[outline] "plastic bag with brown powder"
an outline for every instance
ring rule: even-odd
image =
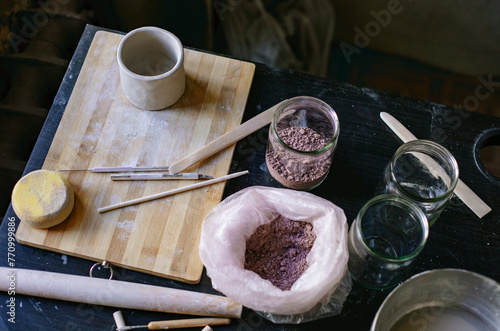
[[[343,210],[329,201],[307,192],[259,186],[252,186],[244,189],[226,198],[209,212],[203,221],[200,238],[199,254],[214,288],[227,296],[275,323],[296,324],[339,314],[351,287],[351,280],[347,270],[348,253],[347,246],[347,231],[348,227]]]

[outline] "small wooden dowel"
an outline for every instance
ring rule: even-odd
[[[185,319],[164,321],[152,322],[148,323],[148,329],[151,330],[169,329],[180,328],[199,327],[203,327],[207,325],[227,325],[231,323],[231,319],[225,318],[195,318],[191,319]]]
[[[97,212],[102,213],[129,206],[158,199],[169,196],[184,192],[217,183],[224,181],[247,174],[248,174],[248,170],[243,171],[231,174],[194,184],[164,192],[159,193],[144,197],[122,202],[104,207],[99,208]]]

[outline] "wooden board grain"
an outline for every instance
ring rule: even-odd
[[[85,169],[101,166],[165,166],[196,150],[226,132],[238,126],[241,122],[255,68],[254,64],[187,49],[185,49],[186,91],[177,103],[165,110],[147,111],[137,109],[127,101],[120,87],[116,50],[122,35],[102,31],[96,33],[42,169]],[[116,182],[109,180],[109,174],[86,172],[71,172],[66,174],[75,192],[76,198],[74,210],[64,223],[49,229],[34,229],[21,222],[16,234],[17,240],[21,243],[97,261],[105,260],[114,265],[190,283],[199,283],[203,267],[198,255],[198,240],[203,218],[222,198],[224,182],[170,197],[102,214],[97,213],[97,208],[115,203],[161,192],[194,183],[187,181]],[[216,177],[227,174],[235,145],[187,169]]]

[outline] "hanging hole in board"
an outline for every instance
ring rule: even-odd
[[[493,182],[494,182],[500,185],[500,129],[494,129],[488,131],[481,136],[477,141],[475,151],[476,149],[476,163],[479,168],[484,175]]]
[[[95,263],[90,269],[89,274],[90,278],[95,276],[99,278],[106,278],[101,276],[105,275],[109,275],[109,280],[112,280],[114,271],[112,265],[110,264],[106,261],[102,261],[102,262]]]

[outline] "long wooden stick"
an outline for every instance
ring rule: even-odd
[[[247,170],[227,175],[216,178],[187,186],[156,194],[115,204],[104,207],[99,208],[97,212],[102,213],[129,206],[158,199],[180,193],[213,184],[228,180],[237,177],[248,174]]]
[[[203,316],[237,318],[241,317],[242,305],[226,297],[222,296],[172,288],[129,282],[50,272],[25,269],[14,269],[0,266],[0,291],[8,292],[15,283],[15,295],[21,294],[75,302],[123,308]]]
[[[204,146],[174,163],[169,168],[169,173],[174,174],[179,173],[195,163],[204,159],[214,154],[236,142],[263,127],[271,123],[274,114],[279,105],[287,100],[284,100],[249,120],[230,131],[217,138]]]

